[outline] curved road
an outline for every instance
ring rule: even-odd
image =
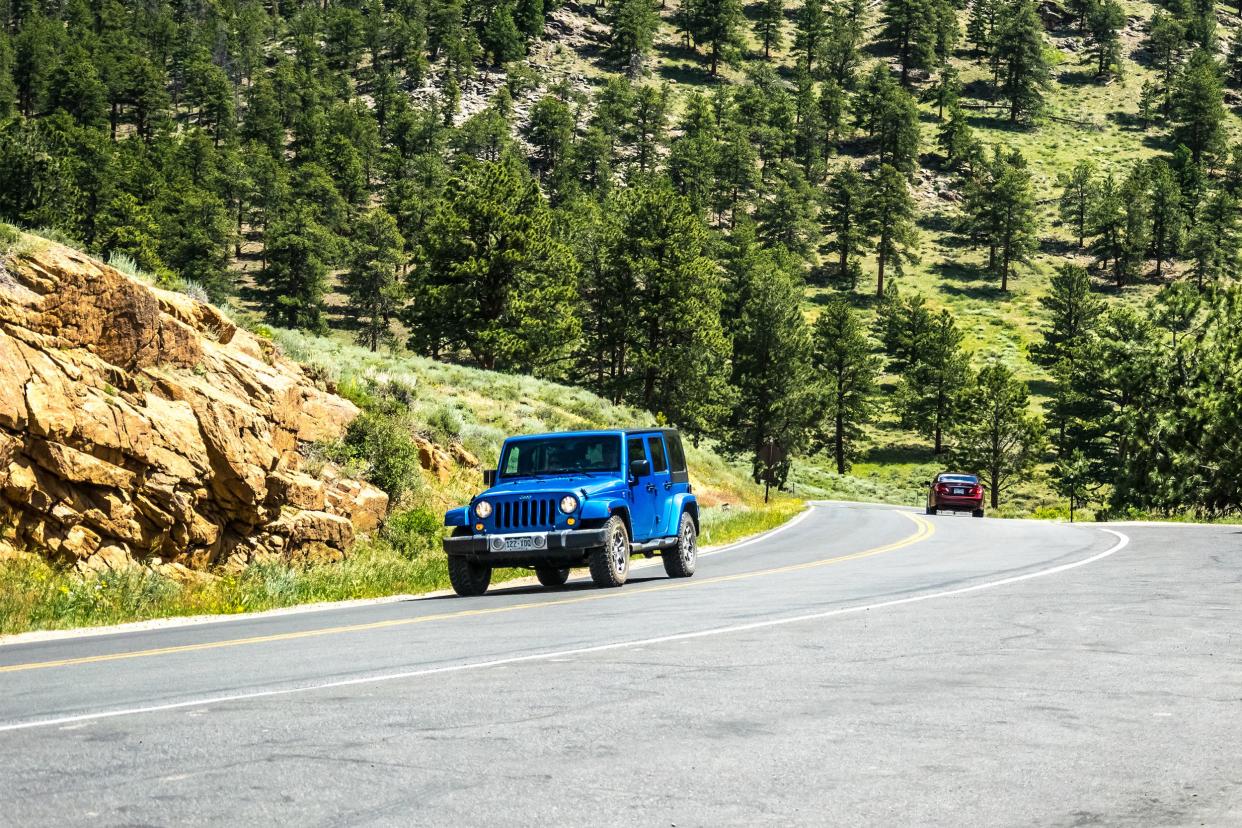
[[[628,586],[603,592],[577,578],[562,590],[502,586],[477,599],[430,598],[0,645],[0,824],[599,824],[1238,825],[1242,816],[1242,527],[1068,525],[941,516],[865,504],[820,504],[774,534],[703,556],[693,580],[667,580],[657,560],[633,569]]]

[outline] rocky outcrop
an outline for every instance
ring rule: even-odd
[[[358,534],[377,528],[387,510],[387,496],[366,483],[341,477],[331,468],[313,477],[302,471],[301,445],[338,436],[358,412],[352,403],[316,387],[297,365],[281,357],[269,342],[241,330],[215,309],[183,295],[153,288],[57,243],[38,241],[30,252],[10,256],[0,267],[0,547],[33,550],[86,569],[115,568],[135,559],[159,566],[202,569],[215,564],[239,565],[262,556],[337,558]]]

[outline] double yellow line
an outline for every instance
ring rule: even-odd
[[[723,576],[673,581],[639,589],[594,592],[574,597],[444,613],[267,635],[64,659],[0,666],[0,674],[58,667],[63,667],[201,651],[407,626],[454,619],[497,614],[637,596],[653,592],[700,587],[708,585],[800,571],[869,557],[904,548],[925,540],[934,533],[934,526],[922,517],[908,512],[897,512],[916,524],[915,532],[893,543],[849,554],[802,563]]]

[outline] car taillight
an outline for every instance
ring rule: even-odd
[[[982,496],[982,488],[978,485],[974,485],[971,490],[971,496]]]
[[[949,489],[948,485],[942,484],[937,484],[936,488],[937,492],[942,493],[948,493]]]

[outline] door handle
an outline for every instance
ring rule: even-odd
[[[671,489],[673,485],[671,481],[668,481],[664,482],[663,486],[666,491],[671,490]]]
[[[654,494],[657,490],[654,484],[649,483],[646,487],[647,491]]]

